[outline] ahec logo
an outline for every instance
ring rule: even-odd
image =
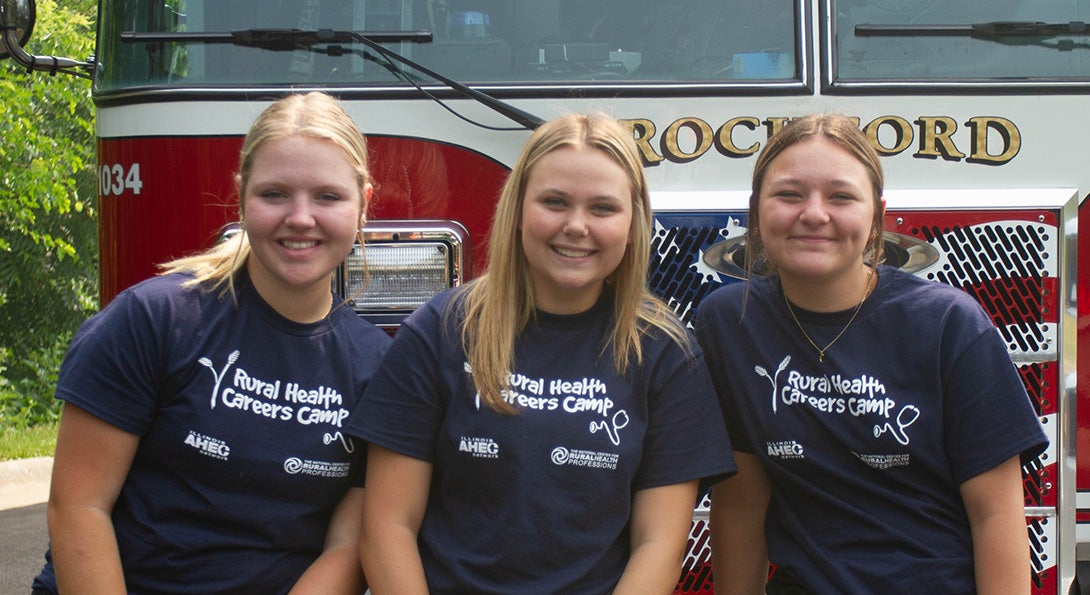
[[[223,441],[191,430],[183,442],[192,447],[202,454],[221,460],[227,460],[230,454],[230,447]]]
[[[770,458],[778,458],[783,460],[790,459],[805,459],[804,448],[797,442],[793,440],[786,441],[770,441],[766,443],[767,453]]]
[[[462,437],[459,442],[459,451],[467,453],[476,458],[484,458],[499,459],[499,446],[492,438],[474,437]]]

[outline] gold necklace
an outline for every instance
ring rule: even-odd
[[[858,315],[867,296],[870,290],[870,283],[874,273],[874,268],[872,267],[868,275],[864,288],[863,294],[847,323],[833,339],[822,348],[818,346],[805,330],[795,313],[791,305],[790,301],[787,297],[781,281],[781,288],[787,309],[791,317],[805,338],[813,347],[818,352],[819,358],[819,363],[824,363],[824,353],[842,337]]]

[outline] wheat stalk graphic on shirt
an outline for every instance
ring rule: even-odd
[[[216,404],[216,398],[221,382],[230,366],[236,362],[240,354],[238,349],[229,354],[227,362],[221,371],[217,373],[211,360],[206,357],[201,357],[198,362],[211,370],[215,379],[215,384],[211,396],[211,400],[210,405],[213,410]]]
[[[765,368],[759,365],[755,365],[754,369],[757,374],[769,380],[772,385],[772,389],[771,402],[773,413],[777,412],[777,392],[778,377],[781,372],[785,370],[791,359],[791,355],[787,355],[779,364],[774,375],[769,375]]]

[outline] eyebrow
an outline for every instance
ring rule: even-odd
[[[772,184],[796,185],[805,183],[804,178],[793,177],[769,177],[765,183]],[[860,186],[848,180],[840,178],[834,178],[834,179],[823,181],[822,185],[831,186],[837,188],[860,188]]]
[[[545,187],[533,194],[536,197],[553,196],[557,197],[570,198],[574,195],[570,193],[555,187]],[[618,196],[610,194],[603,194],[599,195],[593,195],[586,198],[590,201],[605,200],[621,203],[626,202],[626,197]]]

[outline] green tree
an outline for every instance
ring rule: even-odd
[[[0,63],[0,155],[0,385],[0,424],[21,425],[54,419],[57,411],[51,396],[59,360],[74,329],[97,308],[97,230],[95,212],[97,181],[95,174],[93,110],[88,80],[71,76],[28,73],[10,59]],[[26,50],[33,54],[85,58],[93,53],[95,0],[73,0],[60,7],[55,0],[38,0],[35,33]]]

